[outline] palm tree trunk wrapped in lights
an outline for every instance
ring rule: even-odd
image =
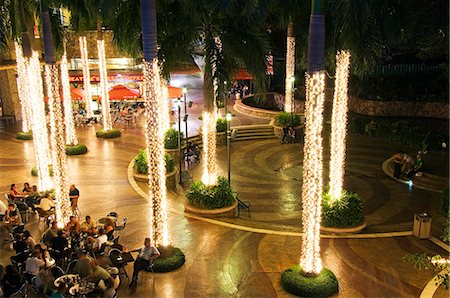
[[[320,232],[321,210],[322,182],[323,167],[322,162],[322,152],[323,150],[322,135],[324,93],[325,82],[324,65],[325,27],[324,4],[325,1],[319,0],[312,0],[308,44],[308,73],[306,77],[307,84],[306,89],[306,115],[303,168],[302,205],[302,219],[303,229],[302,246],[300,264],[301,268],[309,275],[318,275],[322,269],[322,263],[320,255]]]
[[[43,191],[51,189],[53,185],[52,180],[49,174],[49,166],[51,163],[51,158],[49,148],[49,142],[47,125],[42,125],[46,123],[45,108],[43,90],[43,85],[39,57],[39,53],[34,50],[30,59],[27,71],[28,85],[30,97],[31,113],[31,128],[33,132],[33,140],[36,162],[36,166],[38,170],[38,188]]]
[[[156,24],[156,5],[155,0],[141,0],[141,18],[144,59],[143,63],[144,81],[144,99],[146,103],[145,107],[146,139],[149,166],[150,206],[150,233],[152,241],[157,245],[161,245],[166,246],[170,244],[169,238],[167,216],[165,174],[164,146],[163,142],[164,138],[163,126],[161,122],[163,100],[161,87],[160,70],[156,54],[157,35]]]
[[[295,75],[295,46],[294,27],[291,21],[288,26],[287,33],[287,40],[286,63],[286,68],[285,91],[285,112],[293,112],[293,107],[294,95],[293,84],[294,80],[293,79]]]
[[[92,104],[92,96],[90,80],[90,75],[88,55],[87,42],[86,36],[84,35],[83,35],[79,37],[79,44],[81,56],[82,65],[83,79],[85,98],[86,117],[90,118],[91,117],[93,116],[93,112],[91,104]]]
[[[332,201],[338,200],[341,196],[343,186],[346,145],[346,134],[347,114],[348,108],[347,104],[348,100],[348,78],[349,74],[350,52],[348,51],[340,51],[336,56],[337,64],[333,105],[331,127],[331,151],[329,171],[330,175],[330,187],[329,191]]]
[[[21,47],[17,41],[14,42],[15,47],[17,70],[18,77],[17,78],[17,84],[19,92],[19,98],[21,106],[22,122],[22,131],[27,132],[31,130],[31,115],[30,100],[28,90],[29,83],[27,79],[27,75],[28,59],[24,57],[23,52]]]
[[[61,73],[61,82],[63,94],[64,116],[65,127],[66,139],[66,144],[71,145],[78,145],[78,140],[76,136],[75,126],[73,114],[72,103],[70,89],[69,75],[68,68],[67,53],[65,49],[62,57],[60,65]]]
[[[103,33],[102,24],[101,18],[98,19],[97,26],[97,31],[98,35],[97,44],[99,65],[100,81],[100,90],[102,101],[103,130],[107,131],[112,129],[112,123],[110,111],[110,104],[108,91],[107,80],[107,71],[106,60],[105,45],[103,37]]]
[[[55,181],[56,202],[55,209],[56,219],[60,227],[64,225],[68,222],[71,213],[69,195],[69,189],[67,181],[66,156],[65,151],[64,124],[63,119],[61,102],[59,92],[59,68],[56,62],[50,19],[48,11],[47,0],[42,1],[42,18],[44,38],[45,60],[45,77],[50,109],[51,137],[52,141],[54,142],[52,156]]]
[[[169,103],[170,105],[169,93],[167,83],[168,82],[162,79],[161,81],[162,83],[161,89],[162,91],[162,108],[161,119],[162,131],[167,131],[170,127],[170,112]]]

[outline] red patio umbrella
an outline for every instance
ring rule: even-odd
[[[139,90],[135,89],[129,88],[123,85],[117,85],[110,89],[108,93],[111,100],[112,100],[135,99],[140,97]]]
[[[169,98],[175,98],[180,97],[184,94],[182,94],[182,89],[180,88],[175,87],[171,86],[167,86],[168,90]]]
[[[71,87],[70,90],[71,99],[74,100],[82,100],[84,97],[84,90],[77,88]],[[62,88],[60,88],[60,99],[63,100],[63,95]],[[46,102],[48,102],[48,98],[46,95],[44,98],[45,103]]]

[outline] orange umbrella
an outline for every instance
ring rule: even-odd
[[[70,90],[71,99],[74,100],[82,100],[84,97],[84,90],[77,88],[71,87]],[[62,88],[60,88],[60,99],[63,100],[63,95]],[[45,102],[48,102],[48,96],[45,96],[44,99]]]
[[[135,99],[140,97],[139,90],[135,89],[129,88],[123,85],[116,85],[108,92],[110,100],[114,100],[131,99]]]
[[[184,94],[182,94],[182,89],[180,88],[175,87],[171,86],[167,86],[168,90],[169,98],[175,98],[180,97]]]

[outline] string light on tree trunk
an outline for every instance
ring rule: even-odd
[[[86,107],[86,117],[90,118],[93,116],[92,105],[91,107],[92,101],[92,97],[90,79],[90,74],[88,57],[88,53],[86,36],[80,36],[79,39],[79,44],[81,56],[82,64],[83,78],[84,90]]]
[[[27,132],[31,130],[31,113],[30,100],[28,90],[29,83],[27,81],[28,78],[27,75],[28,59],[23,56],[23,52],[21,47],[17,41],[14,42],[16,56],[17,72],[18,76],[17,77],[17,83],[19,94],[19,98],[21,106],[22,120],[22,131]]]
[[[145,118],[146,139],[149,169],[150,205],[150,235],[155,244],[166,246],[170,244],[167,220],[166,191],[166,184],[164,150],[164,133],[163,126],[161,122],[162,114],[163,95],[161,89],[160,71],[157,58],[152,61],[143,61],[144,82]]]
[[[105,130],[112,130],[112,123],[110,111],[110,105],[109,96],[107,88],[107,73],[106,60],[105,47],[104,40],[97,40],[97,45],[99,62],[100,82],[100,89],[102,101],[103,128]]]
[[[331,146],[330,167],[329,171],[330,175],[330,196],[333,201],[339,200],[342,192],[345,167],[346,137],[347,112],[348,110],[348,82],[350,59],[350,51],[341,51],[337,53],[336,58],[337,63],[336,70],[335,86],[331,127]]]
[[[67,182],[65,145],[64,130],[64,126],[61,102],[59,92],[59,70],[57,65],[51,65],[47,64],[45,67],[45,78],[49,100],[51,131],[51,138],[54,143],[52,147],[53,173],[54,171],[56,200],[55,207],[56,220],[61,226],[67,223],[71,214],[68,183]]]
[[[162,93],[162,101],[161,105],[162,107],[161,120],[162,130],[163,132],[167,131],[170,127],[170,111],[169,104],[170,104],[168,87],[166,81],[162,79],[161,81],[162,83],[161,87]]]
[[[202,182],[206,185],[215,185],[217,181],[216,149],[216,114],[213,110],[212,112],[202,112],[202,122],[203,120],[202,131],[203,151],[202,153],[204,157],[203,159],[203,163]]]
[[[28,87],[31,92],[29,92],[32,119],[31,123],[32,125],[34,150],[35,152],[36,166],[38,170],[38,188],[43,191],[52,189],[53,184],[49,174],[49,166],[51,163],[51,158],[49,148],[47,124],[45,113],[45,109],[43,91],[43,85],[40,66],[39,55],[37,51],[33,51],[27,70],[27,77]]]
[[[286,63],[286,69],[285,92],[285,112],[292,112],[294,96],[293,89],[294,85],[294,81],[293,79],[295,75],[295,37],[289,36],[289,33],[287,39]]]
[[[63,95],[64,115],[65,128],[66,138],[66,144],[71,145],[77,145],[78,141],[76,136],[75,125],[73,115],[72,102],[71,97],[69,75],[68,68],[67,53],[65,49],[62,57],[60,66],[61,70],[61,79]]]
[[[301,268],[307,273],[313,275],[319,274],[322,268],[322,264],[320,256],[320,231],[321,213],[322,177],[323,173],[322,156],[323,147],[322,140],[323,109],[324,101],[325,74],[321,72],[306,75],[306,114],[303,167],[302,206],[302,222],[303,226],[302,249],[300,263]]]

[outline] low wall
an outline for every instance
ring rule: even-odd
[[[242,100],[238,100],[236,99],[234,104],[233,109],[238,112],[252,117],[267,119],[275,119],[280,112],[267,110],[265,109],[257,108],[246,105],[242,103]]]
[[[177,179],[176,181],[177,175],[176,175],[178,172],[176,167],[172,172],[166,173],[166,185],[167,189],[176,191],[176,189]],[[144,181],[148,183],[149,182],[148,175],[146,174],[142,174],[138,173],[134,170],[133,172],[133,176],[135,180],[140,181]]]
[[[388,116],[411,117],[430,118],[449,119],[449,103],[433,102],[416,102],[394,101],[381,101],[361,99],[355,96],[349,96],[349,110],[356,113],[369,116]]]

